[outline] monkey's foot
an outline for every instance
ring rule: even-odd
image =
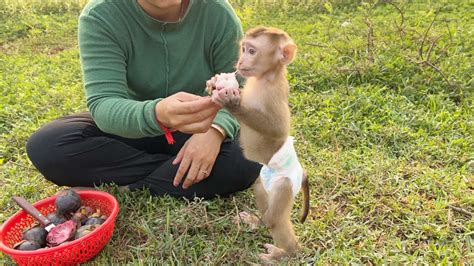
[[[266,248],[267,253],[263,253],[259,255],[260,259],[266,264],[270,264],[272,262],[277,261],[286,256],[287,254],[284,250],[275,246],[271,244],[264,244],[265,250]]]
[[[256,216],[252,214],[245,212],[240,212],[238,216],[234,219],[236,223],[240,222],[241,221],[245,224],[247,224],[251,230],[256,230],[260,227],[261,223],[261,220]]]

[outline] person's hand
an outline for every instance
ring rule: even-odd
[[[209,129],[218,111],[221,107],[211,101],[210,97],[203,97],[184,92],[179,92],[164,99],[157,103],[155,109],[155,113],[158,120],[166,127],[178,130],[185,133],[204,133]]]
[[[188,172],[182,187],[186,189],[192,185],[199,182],[208,177],[212,169],[220,149],[221,144],[225,137],[217,130],[211,127],[206,133],[200,134],[195,134],[188,139],[179,152],[172,164],[180,164],[173,183],[177,187],[181,182],[186,172]]]

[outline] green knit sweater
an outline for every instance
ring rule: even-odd
[[[224,0],[191,0],[187,10],[180,22],[172,23],[161,22],[149,16],[135,0],[91,0],[82,12],[79,21],[79,47],[87,99],[87,105],[98,127],[105,132],[129,138],[151,137],[164,134],[156,120],[155,107],[158,101],[179,91],[183,91],[199,95],[205,95],[205,82],[216,73],[232,72],[238,55],[238,42],[243,34],[240,22],[228,2]],[[218,112],[214,122],[225,130],[229,138],[233,139],[239,129],[238,123],[224,108]]]

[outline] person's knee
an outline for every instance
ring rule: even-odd
[[[255,181],[258,177],[262,166],[256,162],[250,161],[244,158],[243,153],[237,140],[231,143],[227,143],[222,147],[226,150],[225,156],[222,156],[218,162],[219,165],[214,169],[217,170],[217,175],[222,177],[222,187],[227,188],[224,194],[229,194],[249,188]]]
[[[31,135],[27,141],[26,146],[26,151],[29,158],[32,163],[43,175],[47,179],[53,182],[55,181],[49,179],[47,174],[52,166],[50,162],[50,157],[44,152],[49,150],[49,142],[46,134],[40,129]]]
[[[48,147],[49,142],[46,134],[40,129],[31,135],[27,141],[26,146],[26,151],[28,156],[35,167],[39,168],[39,166],[43,166],[48,159],[48,156],[45,156],[44,152],[50,149]]]
[[[32,163],[43,176],[48,180],[58,185],[64,185],[61,180],[60,176],[58,173],[64,164],[64,156],[61,155],[61,150],[58,144],[59,139],[55,130],[51,130],[47,125],[39,129],[28,138],[26,145],[26,151],[29,158]]]
[[[230,171],[225,175],[223,175],[225,182],[221,187],[224,191],[222,191],[221,196],[226,196],[234,193],[239,191],[243,191],[251,187],[259,175],[259,169],[260,169],[259,165],[255,165],[251,162],[248,161],[243,163],[239,169],[234,169],[234,171]]]
[[[244,160],[242,169],[241,174],[241,181],[245,187],[246,188],[250,187],[256,180],[259,176],[262,165],[258,163],[252,161]]]
[[[249,173],[244,173],[246,174],[234,175],[229,175],[227,176],[229,183],[231,183],[232,192],[243,191],[251,187],[255,181],[258,176],[259,175],[255,176],[254,175]]]

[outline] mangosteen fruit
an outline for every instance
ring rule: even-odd
[[[81,206],[79,210],[77,211],[88,217],[92,215],[94,212],[94,211],[91,207],[87,206]]]
[[[100,209],[97,209],[96,212],[95,212],[88,217],[90,218],[98,218],[102,216]]]
[[[48,231],[41,227],[34,227],[24,232],[23,235],[22,239],[27,241],[36,243],[41,247],[45,247],[46,245],[46,238],[48,234]]]
[[[79,212],[74,213],[71,219],[72,220],[75,222],[76,222],[77,226],[79,226],[84,225],[88,218],[87,216],[78,211]]]
[[[30,250],[36,250],[41,248],[41,247],[38,243],[34,242],[31,242],[26,240],[22,240],[22,241],[15,244],[13,248],[19,250],[27,251]]]
[[[80,227],[76,232],[74,239],[78,239],[88,234],[97,228],[100,225],[92,224],[88,224],[90,225],[85,225]]]
[[[49,214],[48,214],[46,218],[51,221],[54,225],[56,225],[66,222],[66,219],[64,217],[60,216],[55,213],[51,213]]]
[[[53,247],[58,245],[69,240],[74,237],[76,230],[76,226],[77,226],[75,222],[71,220],[70,220],[58,225],[51,229],[51,230],[48,234],[46,239],[48,246]]]
[[[57,196],[55,201],[55,205],[57,210],[57,214],[61,216],[69,217],[81,207],[81,200],[79,194],[73,190],[69,189],[61,191],[57,194]]]
[[[96,217],[92,217],[90,218],[86,221],[85,225],[98,225],[102,224],[105,220],[99,217],[99,218]]]
[[[78,232],[80,231],[76,232],[74,239],[78,239],[90,233],[92,231],[88,230],[84,230],[80,232]]]

